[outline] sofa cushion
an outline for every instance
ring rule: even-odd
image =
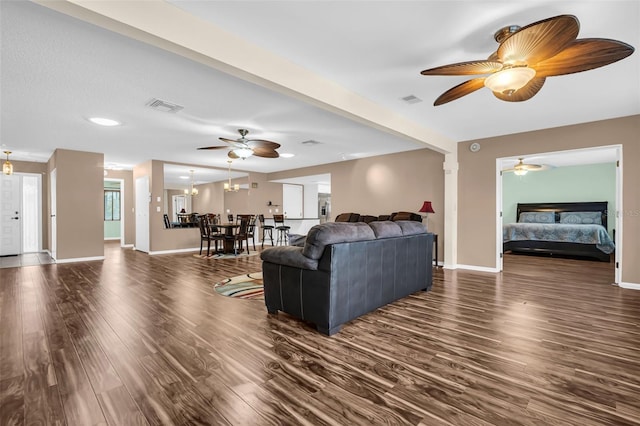
[[[377,222],[372,222],[368,225],[373,229],[375,235],[377,239],[403,236],[403,231],[398,222],[388,221],[375,221]]]
[[[423,217],[418,214],[411,212],[407,212],[401,211],[403,212],[398,212],[392,213],[390,220],[395,221],[405,220],[409,220],[421,222],[422,222]]]
[[[356,213],[341,213],[336,217],[335,222],[358,222],[359,220],[360,215]]]
[[[407,220],[405,221],[396,221],[395,223],[399,225],[402,230],[404,236],[410,235],[414,235],[418,234],[427,233],[427,229],[423,223],[411,220]]]
[[[304,247],[306,240],[306,235],[293,234],[289,234],[289,245],[292,246],[300,247]]]
[[[302,253],[303,248],[294,246],[280,246],[278,247],[268,248],[261,252],[260,256],[262,260],[271,263],[285,265],[302,269],[317,270],[318,266],[318,261],[305,256]]]
[[[376,239],[374,232],[368,224],[361,222],[329,222],[316,225],[308,232],[305,245],[302,251],[303,255],[311,259],[318,260],[322,255],[326,245],[345,242],[372,240]]]

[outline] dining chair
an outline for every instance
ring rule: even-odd
[[[273,217],[274,219],[275,229],[277,232],[277,238],[276,245],[282,244],[287,246],[289,238],[288,239],[289,234],[290,226],[285,225],[284,219],[284,215],[275,215],[275,213]]]
[[[228,214],[227,217],[229,223],[233,223],[234,219],[232,214]]]
[[[227,238],[231,238],[233,241],[234,253],[237,257],[238,249],[242,250],[242,241],[246,241],[247,254],[249,254],[248,229],[249,223],[248,218],[242,217],[240,221],[239,227],[232,237],[227,236]],[[239,248],[238,246],[236,243],[239,243]]]
[[[207,216],[211,239],[215,241],[215,251],[218,252],[218,241],[223,242],[223,249],[224,247],[224,241],[226,237],[226,230],[221,229],[218,225],[220,221],[219,215],[212,214],[208,214]]]
[[[236,224],[240,224],[240,222],[242,218],[246,218],[249,222],[253,215],[247,214],[237,214],[236,217]]]
[[[247,233],[248,238],[251,238],[252,240],[254,251],[256,251],[255,240],[255,233],[256,219],[256,215],[250,215],[248,224]]]
[[[260,223],[262,248],[264,247],[264,242],[268,234],[269,237],[271,241],[272,246],[274,245],[273,232],[274,226],[272,225],[267,225],[265,222],[265,218],[263,214],[259,214],[258,217]]]
[[[211,241],[214,240],[214,249],[216,253],[218,250],[218,241],[224,240],[224,235],[219,233],[213,234],[206,215],[202,215],[198,217],[198,222],[200,230],[201,237],[200,246],[200,255],[202,255],[203,247],[205,240],[207,243],[207,256],[210,256]]]

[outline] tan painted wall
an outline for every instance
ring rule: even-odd
[[[42,250],[49,250],[49,199],[47,194],[49,189],[49,176],[47,167],[47,163],[19,161],[10,160],[13,165],[15,173],[22,173],[41,174],[42,178],[41,184],[42,198],[41,202],[42,204],[42,221],[41,225],[42,229]]]
[[[251,214],[263,214],[267,217],[271,217],[273,213],[269,213],[269,206],[267,205],[270,200],[273,204],[282,205],[282,184],[269,182],[270,176],[269,174],[257,173],[252,172],[249,176],[249,187],[252,183],[256,183],[258,187],[249,189],[249,209]]]
[[[104,154],[57,149],[54,153],[49,163],[49,170],[57,169],[57,256],[58,260],[104,256],[103,211],[103,168]]]
[[[122,179],[124,180],[123,184],[124,196],[122,200],[123,204],[124,232],[124,245],[131,245],[135,243],[135,215],[134,210],[135,204],[133,178],[133,172],[125,170],[118,171],[114,170],[108,170],[107,175],[103,178]]]
[[[496,268],[495,257],[496,235],[496,180],[495,176],[496,160],[498,158],[584,148],[619,144],[623,146],[623,206],[624,210],[623,229],[623,261],[622,281],[633,283],[640,283],[640,240],[640,199],[638,188],[640,181],[640,168],[636,167],[640,159],[640,115],[628,117],[504,136],[460,143],[458,152],[459,168],[458,228],[458,264]],[[479,142],[482,147],[478,153],[469,152],[469,145],[474,142]]]
[[[193,199],[194,210],[201,213],[220,213],[222,218],[226,220],[227,208],[232,215],[243,214],[263,214],[268,215],[268,201],[272,201],[273,204],[282,204],[282,184],[268,182],[269,175],[261,173],[252,173],[248,177],[232,180],[232,185],[236,183],[240,184],[249,185],[250,189],[241,189],[237,192],[224,192],[223,186],[224,182],[219,182],[197,186],[199,192],[198,196]],[[256,183],[258,188],[251,188],[251,183]]]
[[[161,161],[153,160],[134,167],[134,182],[137,177],[148,175],[149,177],[152,201],[149,205],[150,247],[151,252],[186,249],[199,247],[200,241],[199,228],[183,228],[165,229],[163,220],[164,208],[164,163]],[[157,201],[159,196],[161,201]]]
[[[425,200],[432,201],[435,213],[428,216],[428,226],[430,231],[439,234],[439,260],[443,260],[444,204],[444,173],[443,169],[444,155],[427,149],[408,152],[372,157],[268,174],[270,180],[326,173],[331,173],[331,221],[340,213],[347,212],[376,215],[387,214],[397,211],[417,212]]]
[[[268,201],[282,206],[282,185],[268,180],[328,173],[332,175],[332,216],[349,211],[375,215],[388,214],[397,211],[417,211],[425,200],[431,200],[437,213],[429,215],[429,229],[433,232],[443,234],[444,180],[443,155],[426,149],[374,157],[268,174],[250,173],[248,178],[238,179],[237,183],[257,182],[259,187],[224,194],[221,183],[197,186],[200,192],[194,199],[194,209],[199,212],[218,212],[216,206],[221,195],[224,200],[224,209],[219,211],[225,219],[227,207],[234,216],[241,213],[273,215],[268,213]],[[162,213],[155,213],[156,200],[156,196],[162,196],[163,162],[153,161],[147,166],[134,168],[134,180],[144,168],[145,173],[153,171],[152,184],[153,201],[150,206],[151,228],[151,251],[157,251],[199,247],[199,233],[193,229],[163,229]],[[439,256],[442,261],[444,238],[439,238]]]

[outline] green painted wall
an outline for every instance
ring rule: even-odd
[[[104,221],[104,239],[113,239],[121,237],[121,221]]]
[[[530,172],[523,176],[517,176],[510,172],[503,173],[503,223],[514,223],[516,219],[516,213],[517,203],[559,202],[608,201],[609,211],[615,210],[615,192],[616,188],[615,163],[586,165],[561,167],[539,172]],[[608,221],[608,229],[610,236],[615,225],[615,219],[611,216]]]

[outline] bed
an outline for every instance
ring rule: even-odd
[[[609,262],[615,246],[607,231],[607,216],[608,211],[607,202],[573,202],[569,203],[518,203],[517,208],[517,223],[503,225],[503,252],[514,252],[535,254],[576,256],[593,258],[603,261]]]

